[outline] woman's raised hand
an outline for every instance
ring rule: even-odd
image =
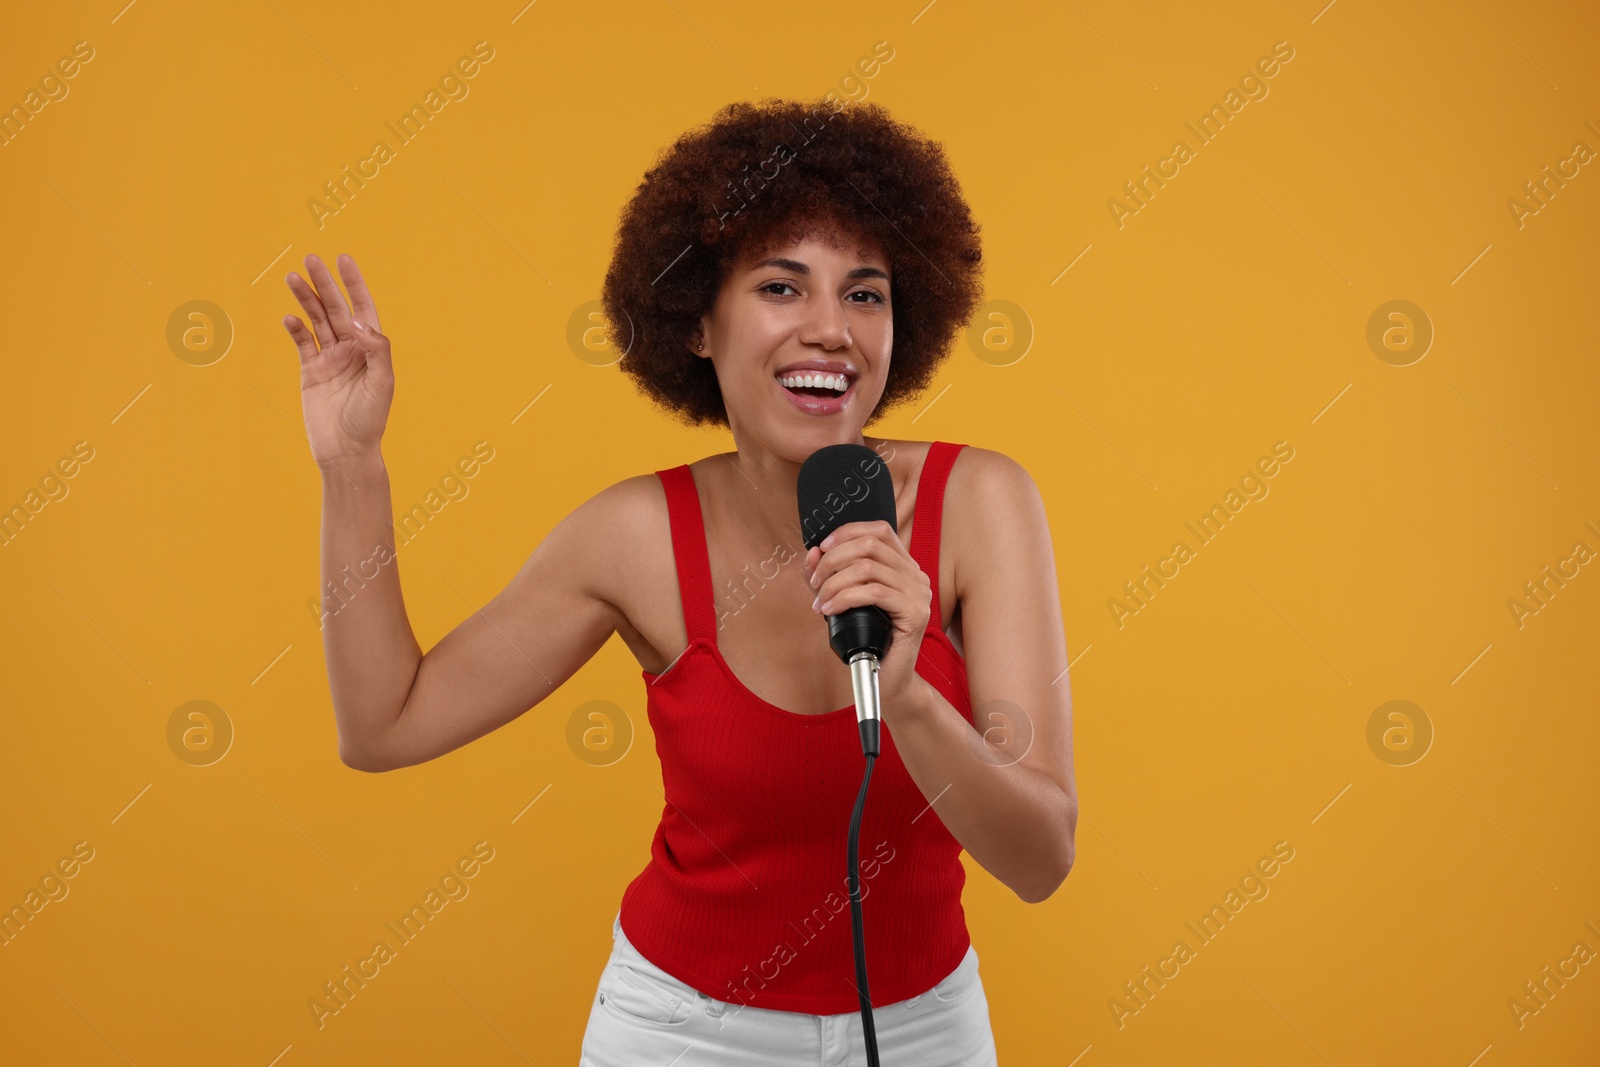
[[[311,322],[310,329],[295,315],[284,316],[283,324],[298,348],[301,369],[302,403],[306,430],[314,458],[325,471],[347,462],[362,463],[380,459],[380,442],[392,400],[394,384],[389,341],[380,331],[376,307],[353,258],[346,253],[338,256],[337,265],[349,295],[348,304],[324,262],[313,254],[304,260],[311,283],[292,271],[285,280]]]

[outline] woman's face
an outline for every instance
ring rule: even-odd
[[[704,347],[695,354],[712,359],[735,437],[798,464],[824,444],[860,442],[862,430],[884,391],[893,340],[889,264],[881,248],[858,239],[842,237],[836,230],[808,236],[791,245],[741,257],[720,288],[712,311],[702,319]],[[816,384],[805,385],[807,373]]]

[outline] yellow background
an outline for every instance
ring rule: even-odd
[[[1508,3],[1131,5],[934,3],[759,5],[732,2],[353,4],[105,2],[8,11],[0,41],[0,101],[10,107],[82,39],[95,55],[0,154],[5,223],[1,503],[18,504],[79,440],[95,455],[0,553],[5,659],[0,902],[9,909],[81,840],[95,855],[0,955],[6,1063],[150,1064],[573,1063],[623,887],[641,869],[662,804],[637,665],[617,640],[529,716],[432,764],[372,777],[340,765],[317,625],[319,479],[301,431],[296,355],[278,320],[296,308],[281,280],[309,252],[357,255],[395,345],[398,391],[385,444],[397,511],[417,501],[480,439],[494,458],[402,553],[406,605],[425,648],[500,590],[553,523],[606,484],[732,446],[654,414],[617,370],[581,360],[565,340],[572,313],[597,297],[618,212],[658,149],[732,99],[823,95],[882,39],[895,53],[865,88],[945,146],[985,233],[989,299],[1016,304],[1034,333],[1023,359],[961,341],[927,398],[874,428],[882,436],[963,441],[1011,454],[1033,474],[1049,506],[1070,657],[1081,812],[1076,870],[1050,901],[1029,907],[972,864],[965,898],[1003,1064],[1592,1064],[1600,1037],[1600,962],[1591,962],[1520,1029],[1506,1002],[1584,941],[1600,952],[1595,763],[1599,576],[1592,561],[1519,627],[1507,603],[1581,541],[1600,550],[1593,305],[1600,176],[1591,162],[1520,228],[1507,202],[1581,140],[1600,150],[1593,5]],[[307,1004],[480,839],[496,850],[470,888],[319,1032]],[[306,205],[480,39],[496,51],[469,87],[319,231]],[[1120,1029],[1109,1004],[1279,840],[1296,850],[1269,887]],[[1120,230],[1106,206],[1280,40],[1296,53],[1221,133]],[[1255,500],[1121,628],[1107,605],[1280,440],[1296,451]],[[566,743],[569,716],[590,699],[626,708],[638,736],[613,766],[585,764]],[[192,299],[223,308],[236,336],[221,360],[195,367],[168,347],[168,318]],[[168,747],[168,720],[190,699],[222,707],[235,736],[221,761],[194,767]],[[1399,298],[1423,308],[1436,336],[1408,367],[1380,360],[1365,338],[1374,309]],[[1396,767],[1366,740],[1376,708],[1396,698],[1419,706],[1435,734],[1422,760]]]

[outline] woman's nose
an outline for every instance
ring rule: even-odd
[[[824,303],[813,312],[808,320],[806,333],[801,339],[806,342],[819,344],[830,350],[842,348],[848,349],[853,343],[844,309],[832,303]]]

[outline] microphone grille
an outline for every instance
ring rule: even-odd
[[[800,524],[806,549],[814,547],[838,527],[850,522],[883,520],[898,531],[893,482],[887,464],[872,448],[855,444],[836,444],[817,449],[803,464],[798,477],[797,490]]]

